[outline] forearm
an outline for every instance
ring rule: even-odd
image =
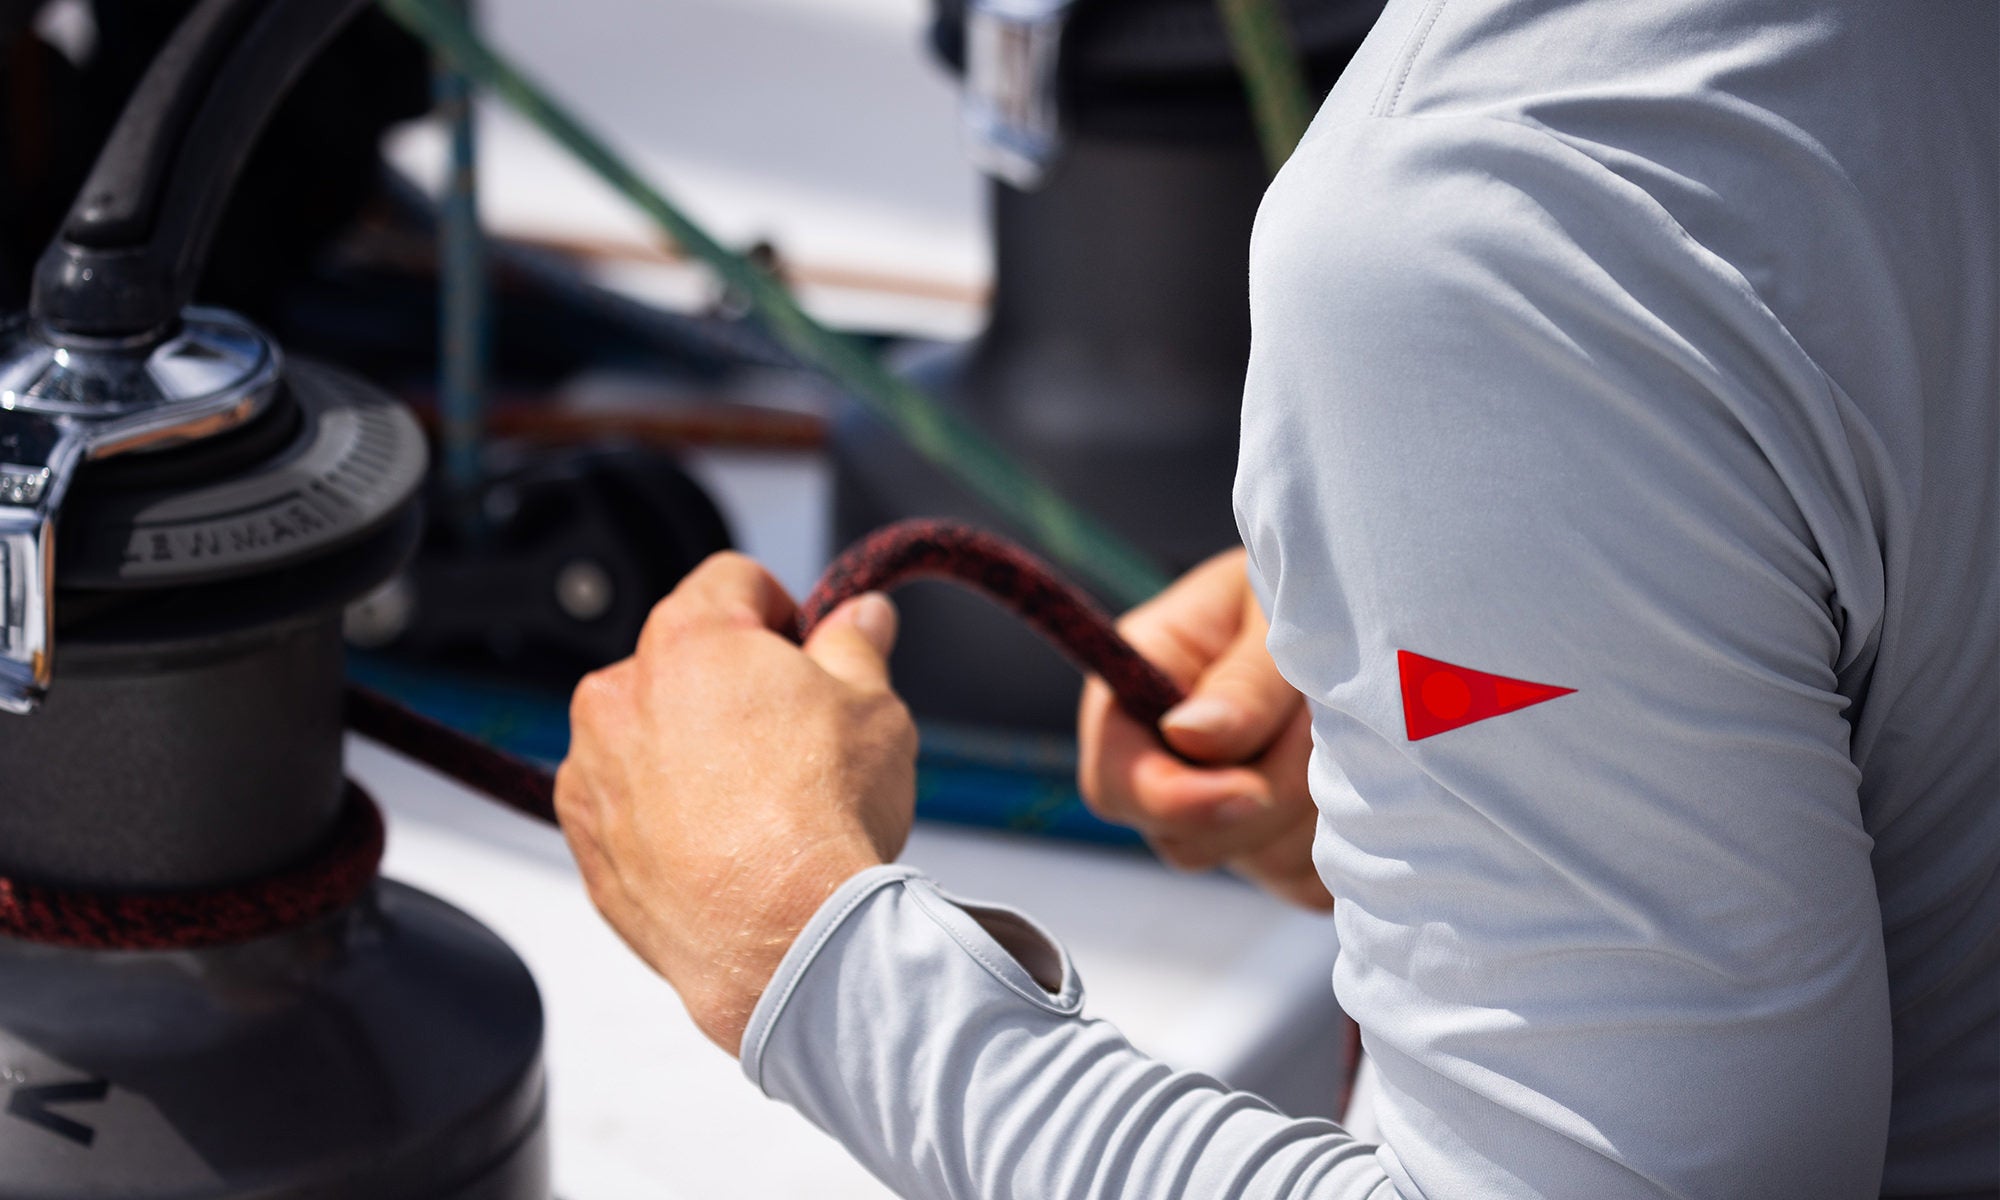
[[[1325,1198],[1398,1195],[1373,1150],[1328,1121],[1287,1119],[1261,1100],[1196,1074],[1175,1071],[1133,1049],[1108,1023],[1081,1019],[1082,987],[1059,948],[1010,913],[959,907],[907,868],[884,868],[855,877],[820,910],[773,979],[743,1041],[743,1069],[766,1093],[799,1109],[902,1195],[966,1200],[1017,1196],[1062,1200],[1105,1197]]]

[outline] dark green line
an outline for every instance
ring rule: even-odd
[[[805,313],[783,284],[748,259],[722,245],[624,162],[580,122],[487,45],[458,13],[438,0],[381,0],[382,7],[423,39],[451,66],[499,96],[647,215],[688,254],[706,263],[729,289],[742,296],[775,337],[803,361],[826,373],[899,433],[918,453],[947,471],[1026,531],[1044,553],[1124,605],[1136,604],[1163,588],[1167,578],[1148,557],[1067,501],[965,423],[881,363],[874,353],[855,339],[826,328]]]

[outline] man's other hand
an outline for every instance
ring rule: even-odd
[[[701,1031],[733,1055],[758,999],[796,935],[826,897],[851,875],[896,857],[907,838],[913,814],[916,732],[907,711],[889,687],[886,658],[895,637],[896,611],[879,593],[853,599],[834,611],[801,649],[779,633],[794,621],[795,603],[769,574],[743,555],[721,554],[708,559],[653,610],[634,656],[583,679],[572,700],[572,748],[557,777],[557,813],[595,904],[630,947],[675,987]]]
[[[1191,871],[1226,865],[1286,900],[1314,909],[1330,909],[1333,901],[1313,866],[1311,848],[1317,815],[1307,787],[1310,718],[1301,696],[1281,677],[1266,648],[1267,621],[1248,583],[1243,549],[1217,555],[1123,618],[1118,628],[1132,644],[1190,691],[1189,698],[1166,715],[1159,729],[1171,746],[1198,767],[1166,751],[1153,730],[1145,729],[1115,704],[1106,685],[1095,677],[1086,682],[1079,712],[1079,786],[1093,812],[1137,829],[1168,863]]]

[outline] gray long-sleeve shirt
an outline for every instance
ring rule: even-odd
[[[1850,1197],[2000,1193],[2000,300],[2000,25],[1986,0],[1897,3],[1412,0],[1392,5],[1265,200],[1252,249],[1252,346],[1236,507],[1278,664],[1313,708],[1317,865],[1340,903],[1336,989],[1381,1075],[1379,1147],[1152,1061],[1077,1012],[1081,990],[1058,950],[1018,916],[959,905],[896,867],[865,873],[822,909],[763,999],[744,1045],[744,1068],[907,1195],[927,1197]],[[1573,690],[1543,700],[1490,676]]]

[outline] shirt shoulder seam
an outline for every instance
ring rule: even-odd
[[[1394,78],[1394,87],[1385,100],[1380,90],[1370,115],[1391,117],[1399,103],[1408,80],[1414,69],[1415,63],[1449,0],[1431,0],[1430,5],[1413,29],[1399,55],[1398,65],[1393,74],[1385,77],[1382,86],[1386,90],[1390,79]]]

